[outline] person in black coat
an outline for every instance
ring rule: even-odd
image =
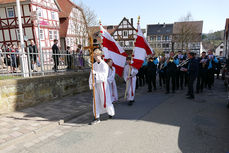
[[[166,79],[165,81],[166,78],[164,65],[165,59],[165,57],[161,57],[159,63],[159,67],[158,65],[159,69],[159,84],[161,88],[165,85]]]
[[[217,57],[218,63],[216,65],[216,69],[217,79],[219,79],[219,75],[222,68],[220,59],[218,58]]]
[[[186,71],[187,71],[188,75],[188,91],[187,95],[186,95],[188,99],[192,99],[196,98],[194,96],[194,88],[193,90],[194,83],[197,77],[198,73],[198,68],[199,64],[197,60],[195,58],[195,54],[193,52],[189,52],[188,55],[189,60],[187,69],[183,70]]]
[[[147,67],[147,71],[148,85],[148,92],[152,92],[152,83],[154,87],[154,90],[156,90],[156,74],[158,61],[157,58],[150,57],[148,61]]]
[[[176,78],[177,66],[179,63],[179,59],[173,56],[175,55],[173,50],[172,52],[171,50],[170,55],[169,59],[168,57],[165,63],[164,64],[166,71],[166,94],[170,93],[170,80],[172,80],[172,92],[175,93]]]
[[[60,52],[58,45],[57,47],[58,43],[58,41],[56,38],[54,41],[54,45],[52,47],[53,54],[54,66],[53,68],[55,72],[58,70],[59,60],[59,56],[61,55],[57,55],[61,53]]]
[[[196,88],[196,93],[203,92],[203,88],[206,86],[207,82],[207,59],[208,61],[206,54],[206,52],[202,52],[202,56],[198,58],[199,69],[197,70],[199,70],[198,73]]]
[[[29,50],[30,59],[31,63],[30,62],[31,66],[31,68],[33,71],[37,71],[34,69],[34,66],[37,62],[38,50],[36,45],[33,40],[30,41]]]
[[[71,50],[70,46],[67,46],[66,55],[67,53],[67,69],[70,70],[72,66],[72,59]]]

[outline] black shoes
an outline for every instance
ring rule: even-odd
[[[190,96],[192,95],[185,97],[188,99],[194,99],[194,96]]]
[[[133,101],[129,101],[128,104],[129,106],[133,105],[134,101],[133,99]]]
[[[110,115],[109,114],[109,119],[112,119],[114,117]]]

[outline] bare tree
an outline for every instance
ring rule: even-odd
[[[89,34],[90,35],[94,34],[96,31],[96,29],[90,28],[88,27],[91,27],[98,26],[99,22],[98,21],[97,16],[94,10],[89,7],[81,1],[78,4],[79,7],[82,8],[82,9],[86,23],[87,27],[87,31]]]
[[[202,21],[193,21],[193,19],[191,13],[188,13],[188,14],[180,19],[180,22],[176,22],[174,25],[173,33],[174,33],[173,39],[173,43],[176,43],[177,47],[175,48],[178,50],[185,51],[189,50],[189,47],[190,43],[195,42],[200,42],[201,40],[202,27],[203,23]]]

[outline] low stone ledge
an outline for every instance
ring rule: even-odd
[[[41,77],[25,78],[21,79],[9,80],[0,80],[0,114],[8,113],[44,102],[45,102],[66,96],[88,91],[89,91],[88,83],[89,73],[87,72],[72,72],[74,73],[69,73],[58,75],[53,75]]]

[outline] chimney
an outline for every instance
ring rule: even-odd
[[[131,24],[133,27],[133,18],[131,18]]]

